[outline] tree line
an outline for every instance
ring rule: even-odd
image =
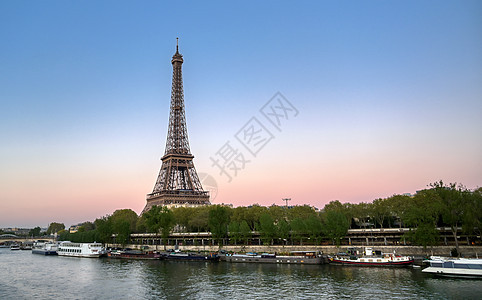
[[[42,232],[41,226],[37,226],[29,230],[28,233],[23,234],[21,233],[10,231],[5,231],[1,229],[0,230],[0,234],[13,234],[18,236],[27,238],[28,237],[32,237],[37,238],[50,235],[59,231],[65,229],[65,225],[61,223],[58,223],[54,222],[49,225],[49,227],[46,232]]]
[[[129,209],[116,210],[113,214],[99,218],[92,222],[85,222],[74,235],[64,231],[60,231],[60,239],[76,241],[89,241],[112,242],[112,236],[116,234],[116,243],[127,244],[131,233],[159,233],[164,243],[171,232],[211,232],[214,240],[221,245],[227,241],[233,244],[248,244],[254,230],[258,233],[264,244],[301,244],[305,243],[318,244],[325,240],[338,246],[349,229],[362,228],[384,228],[403,227],[411,229],[403,236],[415,245],[429,246],[438,244],[440,238],[436,227],[449,227],[453,233],[458,251],[457,233],[461,227],[465,234],[477,236],[480,241],[482,214],[482,187],[471,191],[462,185],[446,184],[440,181],[432,184],[426,189],[419,191],[414,195],[394,195],[390,197],[377,199],[371,202],[353,203],[342,203],[338,200],[332,201],[319,211],[308,205],[287,207],[283,206],[274,206],[266,207],[255,204],[247,207],[229,207],[220,205],[168,208],[155,206],[151,210],[139,217],[135,212]]]

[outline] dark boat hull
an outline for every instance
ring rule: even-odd
[[[161,259],[167,260],[180,261],[217,261],[219,260],[219,256],[215,255],[207,255],[187,254],[170,253],[168,254],[164,254]]]
[[[32,253],[34,254],[47,255],[57,255],[57,251],[55,250],[46,250],[36,249],[32,249]]]
[[[131,252],[133,253],[125,252],[123,253],[116,254],[114,253],[110,253],[109,252],[108,257],[113,258],[122,259],[126,259],[147,260],[157,260],[161,259],[161,254],[157,253],[149,252],[151,253],[139,253]]]

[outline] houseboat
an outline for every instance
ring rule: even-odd
[[[330,257],[330,263],[341,265],[356,266],[383,267],[401,267],[408,266],[412,265],[414,261],[413,257],[396,255],[395,253],[382,253],[379,251],[375,251],[371,248],[367,247],[364,252],[361,256],[358,251],[353,249],[349,249],[348,253],[339,254],[332,257]]]
[[[31,241],[25,241],[27,242],[22,242],[20,246],[20,250],[32,250],[33,244]]]
[[[158,252],[152,251],[130,250],[113,250],[106,255],[111,258],[130,259],[151,260],[158,260],[161,258],[161,254]]]
[[[102,244],[94,242],[95,243],[76,243],[68,241],[60,242],[57,252],[58,256],[86,257],[99,257],[105,255],[106,251]]]
[[[20,245],[16,243],[15,243],[11,245],[10,248],[12,250],[20,250]]]
[[[217,253],[201,254],[187,252],[183,252],[176,250],[175,251],[164,253],[162,254],[161,259],[167,260],[188,261],[218,261],[219,257]]]
[[[280,255],[269,253],[264,253],[260,254],[256,253],[236,254],[230,254],[228,253],[221,255],[221,260],[229,262],[248,263],[264,263],[287,264],[322,264],[323,260],[322,253],[318,251],[294,251],[286,255]]]

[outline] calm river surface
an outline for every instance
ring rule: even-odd
[[[347,267],[324,265],[319,266],[301,265],[281,265],[261,264],[152,261],[131,261],[103,258],[75,258],[37,255],[27,251],[11,251],[10,249],[0,248],[0,299],[103,299],[298,299],[482,299],[482,280],[445,279],[435,278],[421,273],[420,269],[405,268],[401,269],[367,268]]]

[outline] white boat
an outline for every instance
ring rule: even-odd
[[[394,253],[382,253],[379,251],[374,251],[372,248],[366,247],[364,255],[359,255],[358,251],[354,249],[349,249],[348,253],[340,254],[330,258],[330,262],[334,264],[352,266],[358,266],[381,267],[400,267],[409,266],[413,264],[414,260],[411,256],[405,256],[397,255]]]
[[[58,256],[86,257],[99,257],[104,255],[107,253],[105,248],[103,247],[101,243],[76,243],[68,241],[60,242],[57,252]]]
[[[448,258],[432,256],[426,261],[430,263],[430,266],[422,270],[422,272],[427,273],[433,274],[439,276],[454,277],[477,278],[482,278],[482,259],[456,258]]]
[[[20,250],[20,245],[16,244],[12,244],[10,247],[11,250]]]
[[[50,255],[57,255],[58,247],[59,246],[55,243],[47,242],[38,242],[34,244],[32,248],[32,252],[33,254]]]

